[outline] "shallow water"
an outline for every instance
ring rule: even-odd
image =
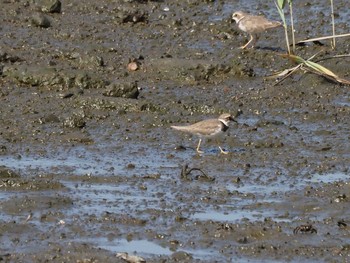
[[[315,187],[348,180],[349,175],[340,172],[310,175],[308,179],[289,176],[283,172],[271,181],[272,170],[265,168],[250,169],[249,175],[240,175],[243,181],[237,184],[227,184],[227,166],[215,172],[215,183],[201,182],[191,182],[185,187],[181,184],[165,189],[163,185],[173,184],[175,178],[179,178],[180,170],[179,159],[183,161],[186,155],[192,160],[195,156],[192,149],[185,152],[177,152],[175,158],[168,158],[163,154],[154,150],[150,147],[145,150],[145,145],[133,144],[132,148],[127,149],[131,152],[137,152],[137,148],[143,149],[142,157],[135,162],[116,152],[108,152],[98,155],[92,147],[77,147],[67,156],[64,150],[59,150],[54,153],[55,158],[23,156],[15,158],[10,156],[1,156],[0,160],[2,164],[30,177],[32,175],[54,173],[57,178],[66,188],[75,206],[57,209],[65,216],[54,219],[57,228],[66,228],[65,225],[60,226],[59,221],[63,220],[65,224],[73,224],[72,218],[78,215],[80,219],[92,217],[104,217],[106,212],[114,214],[124,214],[129,217],[146,219],[152,216],[153,211],[161,211],[161,216],[154,222],[164,222],[157,227],[160,232],[166,231],[168,224],[173,220],[166,213],[172,214],[177,210],[191,221],[205,221],[239,224],[243,222],[260,222],[267,219],[281,223],[290,223],[296,218],[294,214],[286,215],[284,210],[275,206],[282,201],[281,197],[291,192],[302,190],[307,186],[311,184]],[[91,234],[81,236],[77,241],[90,243],[98,247],[114,252],[126,252],[143,256],[168,256],[179,249],[192,254],[194,258],[203,259],[222,257],[211,249],[197,248],[189,249],[179,247],[171,250],[169,246],[161,246],[154,242],[142,239],[142,235],[134,240],[129,241],[116,237],[111,240],[104,237],[92,238]],[[10,200],[15,196],[19,198],[32,195],[25,192],[1,192],[0,196],[3,201]],[[0,217],[1,221],[18,220],[18,216],[3,213]],[[217,199],[218,203],[204,202],[200,200],[206,196]],[[42,229],[52,229],[52,224],[34,224]],[[193,200],[187,209],[183,209],[183,199]],[[211,158],[217,154],[208,152],[202,157],[194,162],[201,161],[205,157]],[[30,213],[27,209],[21,213],[22,222],[25,222],[25,217]],[[157,175],[157,179],[143,179],[142,176]],[[199,200],[195,197],[198,192],[203,193]],[[125,168],[130,163],[135,163],[135,167]],[[193,189],[193,193],[186,191],[187,186]],[[101,178],[90,182],[89,178]],[[34,212],[34,217],[38,217],[38,212]],[[318,219],[328,217],[319,215]],[[50,191],[43,195],[52,195]],[[208,166],[209,170],[215,169]],[[228,192],[229,198],[225,197]],[[233,197],[229,195],[235,193]]]

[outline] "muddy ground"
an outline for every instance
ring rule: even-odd
[[[123,262],[118,253],[124,252],[142,257],[148,262],[344,262],[350,261],[350,169],[350,109],[349,86],[339,85],[314,74],[298,72],[279,84],[263,77],[294,65],[277,55],[286,52],[283,28],[260,36],[256,48],[243,51],[237,48],[244,44],[248,36],[238,30],[229,18],[234,10],[245,10],[255,14],[262,13],[273,19],[279,19],[272,2],[258,1],[134,1],[110,0],[62,1],[61,7],[51,0],[26,1],[2,0],[0,12],[0,165],[0,260],[6,262]],[[237,115],[237,121],[218,142],[230,153],[221,155],[214,140],[202,143],[203,155],[196,154],[197,138],[171,130],[170,125],[191,123],[207,118],[216,117],[224,111]],[[294,6],[297,39],[331,34],[329,5],[312,0]],[[337,39],[336,49],[332,51],[329,41],[297,47],[297,54],[306,59],[320,51],[316,59],[342,77],[350,79],[349,58],[326,59],[335,55],[350,54],[349,38]],[[349,33],[347,0],[342,0],[335,5],[337,33]]]

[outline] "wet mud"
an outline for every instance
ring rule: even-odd
[[[0,208],[0,260],[7,262],[124,262],[124,252],[151,262],[345,262],[350,261],[350,183],[350,108],[349,87],[332,82],[314,74],[299,71],[279,84],[265,76],[294,65],[278,55],[286,52],[283,28],[261,35],[255,49],[239,50],[249,37],[238,30],[230,18],[233,11],[240,10],[265,14],[271,19],[280,20],[272,3],[213,1],[72,1],[15,1],[7,0],[1,2],[0,49]],[[331,34],[329,5],[310,0],[306,5],[295,3],[296,34],[300,39]],[[205,140],[202,144],[203,155],[195,152],[198,138],[172,130],[169,126],[190,124],[208,118],[215,118],[225,111],[234,114],[237,120],[219,140]],[[322,46],[312,43],[297,47],[297,54],[307,59],[319,51],[319,62],[344,78],[350,79],[349,66],[350,58],[330,58],[335,55],[349,54],[349,39],[339,38],[335,50],[331,49],[329,41],[322,41]],[[339,1],[335,8],[338,34],[349,32],[347,1]],[[230,154],[220,155],[218,143]]]

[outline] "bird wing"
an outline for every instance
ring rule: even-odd
[[[207,120],[202,121],[186,126],[170,126],[173,128],[177,130],[178,130],[191,133],[196,134],[200,136],[208,136],[212,134],[212,133],[216,131],[221,130],[223,124],[216,119],[209,119]]]
[[[249,28],[249,32],[252,33],[258,33],[266,30],[267,29],[276,27],[281,26],[281,23],[277,21],[271,21],[267,19],[263,16],[253,16],[252,19],[247,19],[244,21],[246,29],[247,28]]]
[[[220,122],[216,119],[208,119],[191,125],[191,129],[193,133],[204,136],[208,136],[212,134],[212,133],[216,131],[221,130],[222,126],[221,122]]]

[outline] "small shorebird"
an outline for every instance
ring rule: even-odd
[[[257,38],[257,34],[269,29],[278,27],[283,25],[280,22],[276,21],[271,21],[267,19],[263,16],[259,16],[251,15],[242,11],[238,11],[234,13],[233,12],[232,18],[238,25],[239,29],[249,34],[250,36],[250,40],[244,45],[239,48],[244,49],[254,40],[254,35],[256,39]],[[255,40],[252,47],[253,47],[256,41],[257,40]]]
[[[238,122],[230,115],[232,114],[225,113],[220,115],[217,119],[209,119],[198,122],[191,125],[185,126],[170,126],[174,129],[186,132],[197,135],[200,138],[196,150],[199,153],[203,153],[203,152],[199,150],[201,142],[203,137],[213,137],[222,133],[228,130],[230,121]],[[224,154],[226,154],[229,152],[224,151],[219,145],[220,152]]]

